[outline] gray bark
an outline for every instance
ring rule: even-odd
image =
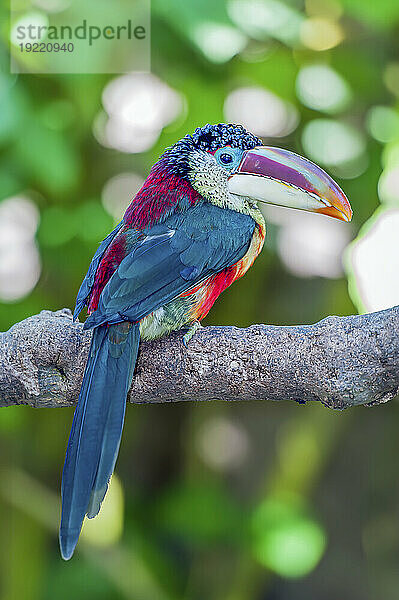
[[[399,387],[399,306],[391,309],[369,314],[344,317],[331,316],[313,325],[288,327],[263,325],[254,325],[246,329],[231,327],[207,327],[199,330],[186,348],[182,342],[182,332],[177,332],[161,340],[141,343],[135,375],[128,399],[135,403],[166,402],[189,400],[294,400],[298,402],[319,401],[331,408],[341,409],[360,404],[370,405],[388,401],[397,394]],[[68,308],[56,312],[44,311],[15,325],[7,332],[0,334],[0,406],[26,404],[36,407],[72,406],[77,400],[92,333],[83,331],[81,322],[74,323]]]

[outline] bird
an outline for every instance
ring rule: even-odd
[[[132,200],[119,224],[99,245],[78,292],[74,314],[75,320],[86,305],[88,315],[83,328],[92,331],[91,345],[69,438],[63,471],[61,488],[62,506],[59,539],[62,558],[68,560],[74,554],[85,516],[92,518],[98,514],[116,463],[123,427],[127,395],[133,378],[140,341],[159,338],[181,328],[184,333],[181,343],[188,344],[219,295],[250,268],[261,251],[265,240],[266,226],[259,202],[316,212],[345,221],[351,221],[352,209],[344,193],[329,175],[311,161],[286,149],[262,145],[262,140],[239,124],[219,123],[198,127],[166,149],[152,168],[143,185]]]

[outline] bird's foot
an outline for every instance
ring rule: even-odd
[[[194,335],[198,330],[202,328],[202,327],[201,323],[197,320],[191,324],[186,333],[183,337],[183,344],[187,347],[189,342]]]

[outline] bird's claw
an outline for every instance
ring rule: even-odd
[[[189,342],[196,332],[202,327],[201,323],[197,320],[192,323],[192,324],[188,329],[186,333],[183,337],[183,343],[185,347],[187,347]]]

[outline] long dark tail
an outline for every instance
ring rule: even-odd
[[[78,540],[85,514],[91,519],[97,514],[107,491],[108,483],[113,471],[118,453],[123,426],[127,393],[132,379],[140,338],[139,325],[125,322],[110,326],[102,325],[94,330],[89,356],[69,438],[62,478],[62,512],[59,538],[62,557],[67,560],[72,556]]]

